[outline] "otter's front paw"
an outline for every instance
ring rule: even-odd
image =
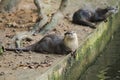
[[[74,58],[76,58],[76,49],[75,51],[71,53],[71,56]]]
[[[108,22],[107,18],[105,21],[104,19],[104,22]]]
[[[96,27],[97,26],[94,25],[90,26],[92,29],[96,29]]]

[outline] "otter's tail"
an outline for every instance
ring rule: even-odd
[[[9,51],[26,51],[24,52],[30,51],[30,49],[24,48],[4,48],[4,50]]]

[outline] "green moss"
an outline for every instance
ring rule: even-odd
[[[3,52],[3,51],[0,47],[0,56]]]
[[[3,50],[1,44],[0,45],[0,56],[3,52]]]

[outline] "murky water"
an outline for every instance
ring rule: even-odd
[[[79,80],[120,80],[120,27],[118,30],[111,41],[110,42],[102,53],[98,58],[94,64],[88,68],[88,70],[83,74]]]

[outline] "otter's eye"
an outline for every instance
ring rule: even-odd
[[[72,33],[71,32],[67,32],[63,35],[67,35]]]

